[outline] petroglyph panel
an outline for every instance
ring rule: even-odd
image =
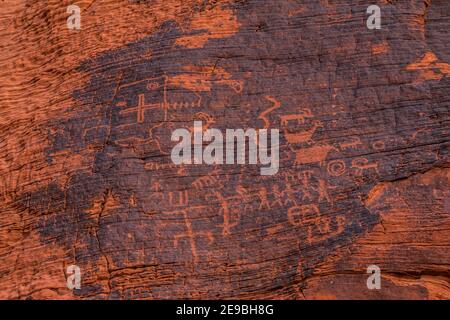
[[[331,276],[328,271],[357,274],[357,266],[373,264],[376,258],[400,275],[408,245],[422,255],[409,257],[408,271],[417,266],[418,282],[435,298],[434,289],[421,275],[422,271],[448,276],[439,266],[448,267],[448,228],[449,94],[448,42],[441,30],[448,5],[441,0],[389,2],[381,4],[384,22],[382,30],[368,30],[365,25],[367,3],[358,0],[346,5],[336,1],[238,1],[158,1],[108,2],[110,16],[102,14],[102,0],[86,12],[82,30],[97,30],[98,20],[104,24],[99,33],[83,31],[71,36],[59,27],[59,19],[50,19],[45,29],[35,12],[49,12],[51,18],[58,5],[33,3],[13,25],[0,17],[7,29],[13,28],[18,40],[4,42],[5,52],[23,52],[24,59],[2,52],[6,65],[0,72],[0,103],[0,215],[5,223],[0,226],[0,253],[4,259],[0,266],[0,297],[22,298],[66,296],[62,266],[77,264],[85,274],[81,289],[69,293],[69,298],[152,299],[185,298],[288,298],[327,297],[321,278]],[[182,127],[192,132],[194,121],[202,121],[204,129],[278,129],[280,133],[280,170],[275,176],[260,176],[259,165],[175,165],[171,160],[171,132]],[[49,265],[49,284],[33,281],[37,265]],[[425,239],[413,230],[423,220],[433,235]],[[343,281],[336,297],[354,297],[355,293],[348,292]],[[439,230],[431,217],[435,211],[443,227]],[[340,260],[359,250],[347,265]],[[370,247],[371,240],[379,245],[378,252]],[[440,251],[435,260],[430,256],[437,247]],[[51,29],[55,36],[41,34]],[[397,192],[402,202],[394,203]]]

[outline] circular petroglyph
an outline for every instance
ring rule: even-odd
[[[336,177],[342,175],[346,170],[346,166],[344,161],[342,160],[333,160],[328,163],[327,167],[329,174]]]

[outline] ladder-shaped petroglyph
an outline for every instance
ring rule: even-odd
[[[208,240],[208,244],[212,244],[214,240],[214,234],[210,231],[195,231],[191,220],[188,216],[188,210],[181,210],[177,212],[182,215],[184,223],[186,230],[184,233],[176,234],[173,241],[175,247],[179,247],[180,242],[184,239],[187,239],[190,247],[191,252],[193,257],[194,263],[198,263],[199,259],[199,254],[197,248],[196,239],[201,238],[205,238]]]

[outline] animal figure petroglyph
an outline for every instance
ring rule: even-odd
[[[142,138],[132,137],[116,140],[115,144],[121,147],[132,149],[138,156],[143,157],[147,156],[151,153],[158,151],[160,155],[168,155],[168,152],[163,151],[160,139],[154,132],[155,129],[164,125],[164,123],[160,123],[152,127],[148,131],[148,138]]]
[[[297,165],[302,164],[309,164],[318,162],[322,163],[327,157],[329,152],[332,150],[337,150],[336,148],[330,145],[318,145],[320,146],[316,146],[296,151],[296,157],[294,163],[295,164]]]
[[[165,155],[169,154],[163,151],[162,152],[161,146],[158,140],[152,139],[145,139],[133,137],[129,137],[131,138],[127,138],[119,140],[115,142],[118,145],[122,147],[133,149],[135,153],[139,155],[140,156],[144,156],[156,148],[160,153],[161,154],[167,154]]]
[[[349,149],[356,149],[358,146],[363,145],[359,137],[355,137],[349,142],[344,142],[339,144],[340,148],[344,150]]]
[[[201,121],[202,123],[202,132],[204,132],[210,128],[210,126],[214,124],[216,122],[215,121],[214,117],[204,112],[197,112],[194,117],[194,121]],[[191,132],[191,134],[194,134],[194,128],[192,127],[187,127],[185,128]],[[206,123],[204,124],[203,125],[203,120]]]
[[[259,210],[263,210],[264,208],[268,210],[272,209],[271,208],[268,198],[268,193],[266,188],[265,187],[261,187],[257,195],[259,197],[260,201],[260,203]]]
[[[314,121],[312,126],[310,129],[302,131],[303,132],[290,133],[285,130],[285,134],[284,135],[287,141],[292,144],[302,143],[311,141],[311,139],[313,135],[319,127],[323,127],[323,126],[322,122],[318,121]]]
[[[83,130],[83,132],[82,136],[84,141],[89,144],[94,145],[102,145],[105,143],[106,139],[109,134],[110,130],[110,126],[108,125],[100,125],[94,127],[88,128]]]
[[[288,125],[289,121],[293,121],[293,120],[297,121],[297,124],[304,124],[306,118],[311,118],[314,116],[313,115],[310,109],[302,109],[299,114],[294,114],[284,115],[280,116],[281,124],[281,125],[286,126]]]
[[[373,169],[375,170],[377,174],[379,174],[378,167],[378,163],[369,163],[369,160],[365,158],[357,158],[352,161],[352,168],[355,168],[355,173],[358,175],[362,175],[363,171],[366,170]]]

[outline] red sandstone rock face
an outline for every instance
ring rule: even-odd
[[[82,24],[80,32],[66,29],[65,1],[19,1],[0,10],[1,59],[0,116],[0,297],[4,299],[30,298],[107,299],[229,298],[330,299],[376,298],[448,299],[450,254],[449,121],[450,55],[448,34],[450,5],[447,1],[381,1],[382,30],[367,30],[367,3],[359,0],[344,4],[333,1],[124,1],[80,1]],[[174,165],[170,158],[172,130],[192,127],[194,119],[221,130],[229,128],[280,129],[280,170],[275,176],[261,176],[257,165]],[[82,287],[73,291],[66,288],[66,266],[76,264],[82,269]],[[366,285],[368,265],[381,267],[382,290],[368,290]]]

